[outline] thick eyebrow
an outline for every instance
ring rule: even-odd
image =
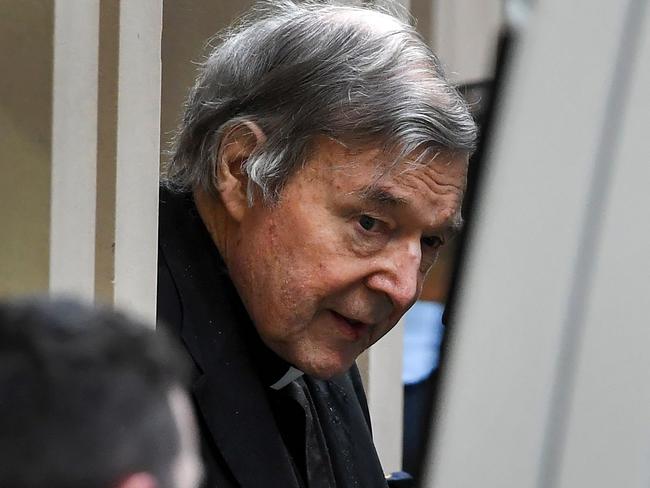
[[[349,193],[363,201],[382,207],[395,207],[406,206],[409,201],[405,198],[395,195],[385,188],[375,185],[370,185]],[[445,232],[450,239],[459,234],[463,227],[464,221],[460,212],[458,212],[446,227]]]

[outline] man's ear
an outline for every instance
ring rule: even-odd
[[[248,207],[247,195],[248,177],[242,167],[257,148],[266,141],[266,137],[260,127],[253,122],[245,121],[235,125],[227,130],[223,137],[217,154],[216,177],[216,187],[226,210],[234,220],[241,221]]]
[[[114,488],[157,488],[158,484],[155,478],[151,474],[144,472],[135,473],[128,476],[121,480]]]

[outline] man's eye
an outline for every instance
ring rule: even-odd
[[[444,243],[442,239],[440,237],[436,236],[425,236],[427,237],[422,237],[421,241],[425,246],[437,249],[437,248],[441,247]]]
[[[361,216],[360,216],[358,221],[360,226],[365,230],[368,231],[372,230],[376,225],[378,221],[374,218],[367,215],[363,215]]]

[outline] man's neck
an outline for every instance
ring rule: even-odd
[[[230,242],[235,235],[235,224],[229,216],[218,198],[202,190],[195,190],[193,194],[194,201],[200,217],[227,268],[229,261]],[[303,373],[294,368],[264,344],[251,321],[249,330],[242,330],[243,333],[248,335],[248,343],[254,350],[253,356],[265,385],[275,389],[280,389]],[[244,306],[241,313],[246,313]]]

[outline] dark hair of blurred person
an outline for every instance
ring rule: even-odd
[[[186,370],[173,347],[165,338],[143,325],[111,311],[91,308],[69,301],[30,300],[21,302],[0,304],[0,487],[7,488],[187,488],[196,486],[199,470],[195,428],[188,400],[182,387]]]

